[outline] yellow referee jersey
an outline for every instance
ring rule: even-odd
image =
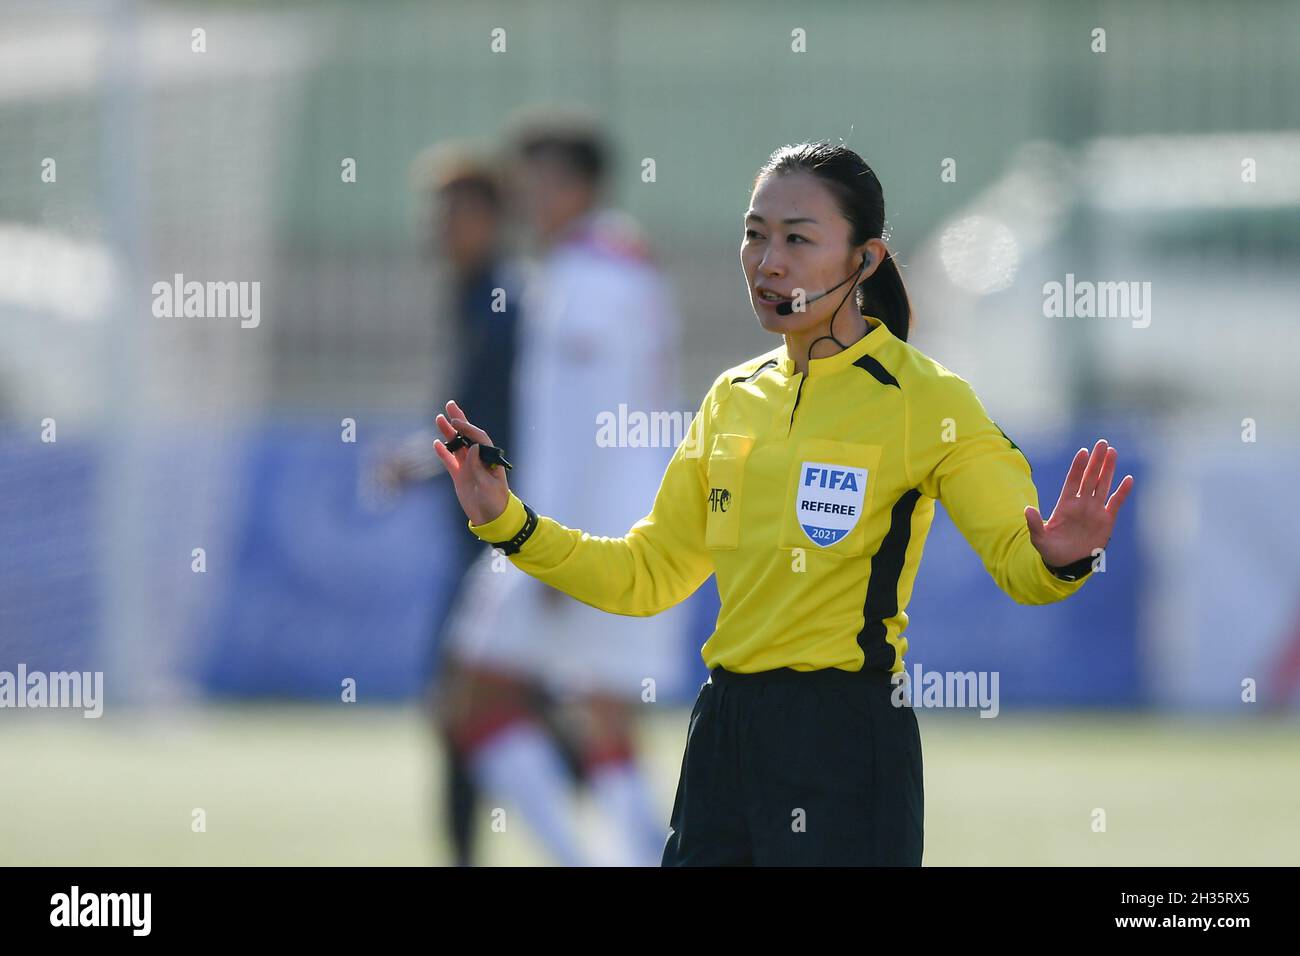
[[[908,602],[938,498],[999,587],[1021,604],[1044,604],[1063,599],[1082,587],[1087,575],[1069,581],[1051,572],[1031,543],[1023,509],[1039,503],[1028,460],[987,414],[970,384],[869,318],[874,327],[845,351],[809,362],[807,374],[797,373],[784,345],[726,371],[715,380],[666,470],[650,511],[621,538],[588,535],[535,512],[512,492],[506,510],[494,520],[468,528],[480,538],[501,547],[519,569],[589,605],[620,615],[652,615],[683,601],[714,573],[722,602],[715,629],[701,650],[705,665],[745,673],[782,667],[902,670],[907,645]]]

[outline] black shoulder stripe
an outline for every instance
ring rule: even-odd
[[[994,423],[996,428],[997,427],[1003,438],[1007,440],[1012,448],[1020,452],[1025,459],[1032,476],[1032,465],[1023,451],[1005,432],[995,421]]]
[[[889,372],[875,359],[869,355],[864,355],[852,364],[868,372],[882,384],[888,386],[893,385],[901,390],[901,386],[895,377]]]
[[[731,384],[736,384],[746,382],[755,378],[768,367],[774,367],[777,363],[777,359],[769,359],[748,375],[731,379]]]

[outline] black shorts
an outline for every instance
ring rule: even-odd
[[[786,668],[743,675],[714,667],[693,708],[662,865],[919,866],[922,858],[924,808],[921,743],[913,708],[892,705],[890,673],[874,669],[855,672],[832,669],[801,672]]]

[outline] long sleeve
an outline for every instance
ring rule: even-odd
[[[908,405],[909,467],[922,493],[941,501],[959,531],[974,550],[997,585],[1016,602],[1028,605],[1053,603],[1074,594],[1087,581],[1087,575],[1071,583],[1053,575],[1031,542],[1024,507],[1040,505],[1028,460],[987,413],[968,382],[951,373],[941,377],[933,392]]]
[[[691,595],[713,573],[713,563],[705,542],[707,490],[703,454],[714,392],[711,388],[665,471],[650,511],[622,537],[595,536],[566,526],[547,516],[537,516],[535,528],[509,557],[517,568],[591,606],[609,612],[632,616],[650,616],[675,605]],[[512,492],[504,513],[483,525],[468,524],[471,533],[492,544],[508,543],[523,531],[530,518],[523,501]]]

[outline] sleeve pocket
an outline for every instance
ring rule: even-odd
[[[735,549],[738,545],[741,522],[745,465],[754,442],[751,436],[728,434],[717,434],[710,450],[707,469],[709,489],[706,503],[707,517],[705,544],[709,550]]]

